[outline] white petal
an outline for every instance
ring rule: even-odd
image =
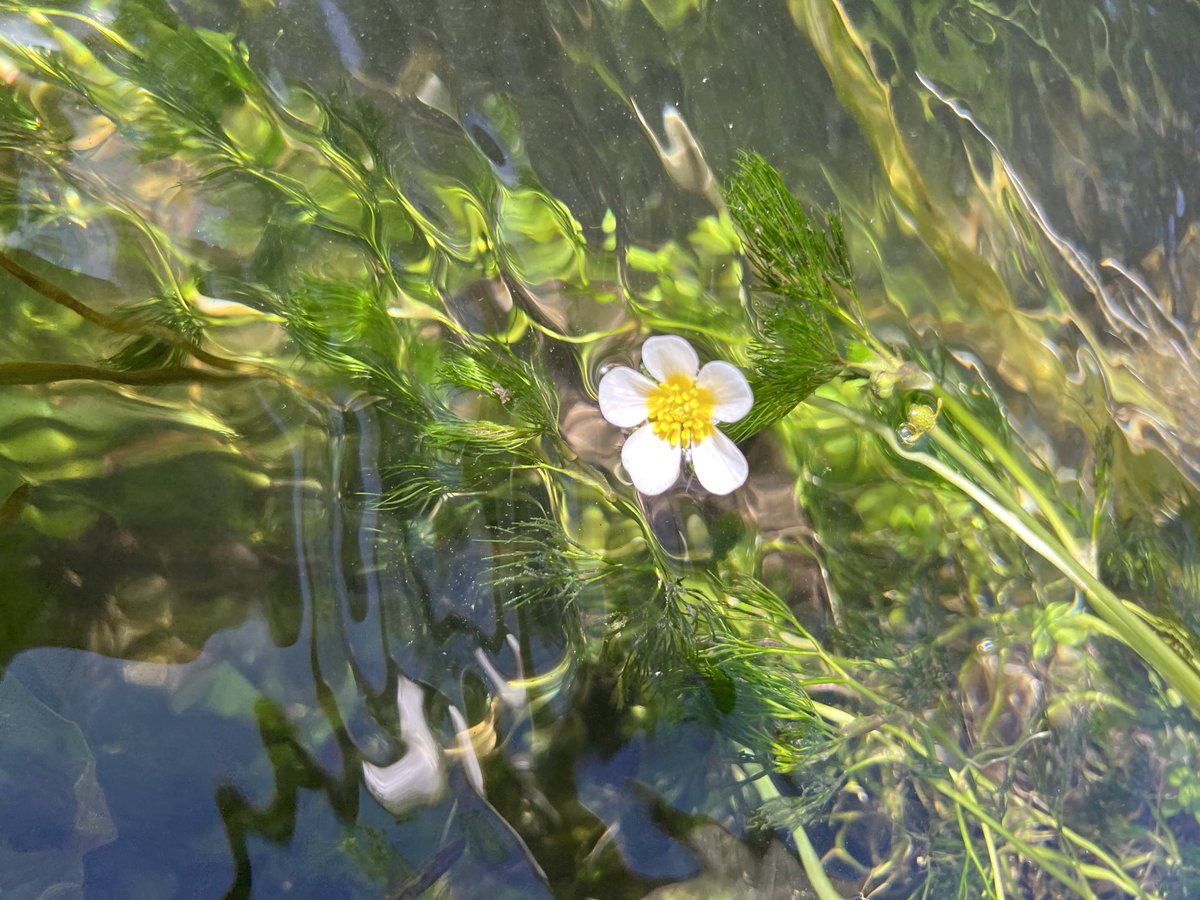
[[[646,398],[656,386],[652,380],[630,368],[621,366],[611,369],[601,378],[598,388],[599,404],[602,415],[609,423],[626,428],[633,427],[647,420]]]
[[[688,341],[681,337],[673,335],[663,335],[647,338],[642,347],[642,364],[660,382],[674,375],[683,375],[689,378],[695,378],[699,365],[699,357]]]
[[[711,493],[717,495],[726,495],[740,487],[746,480],[748,473],[748,464],[744,456],[734,443],[718,429],[709,437],[701,441],[693,447],[691,461],[696,475],[702,486]]]
[[[636,489],[643,494],[651,496],[663,493],[675,483],[679,475],[681,460],[681,449],[655,435],[652,426],[647,424],[637,430],[626,440],[621,453],[622,462]]]
[[[741,371],[730,363],[718,360],[707,363],[700,371],[697,383],[711,392],[716,402],[713,411],[713,421],[718,422],[735,422],[748,414],[753,405],[753,393],[747,380]]]

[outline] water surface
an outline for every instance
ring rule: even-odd
[[[752,478],[732,498],[713,499],[692,483],[653,501],[636,501],[616,464],[621,436],[598,417],[593,386],[606,365],[633,362],[645,333],[687,333],[705,355],[747,360],[746,276],[718,191],[742,149],[763,153],[806,206],[841,208],[866,319],[876,336],[980,404],[1078,530],[1080,558],[1190,653],[1196,628],[1197,229],[1200,9],[1190,4],[661,0],[519,4],[452,2],[163,3],[97,0],[40,7],[0,3],[0,250],[110,319],[90,321],[5,274],[0,361],[174,372],[153,385],[11,367],[0,395],[0,892],[6,897],[809,897],[787,809],[796,810],[837,889],[848,896],[998,896],[1125,895],[1123,885],[1085,868],[1103,861],[1149,891],[1190,897],[1197,887],[1196,721],[1121,644],[1060,622],[1086,605],[1076,588],[972,505],[814,406],[745,442]],[[969,792],[991,817],[962,824],[919,762],[879,759],[865,741],[825,755],[750,704],[750,689],[715,663],[691,671],[622,669],[621,629],[653,631],[660,601],[617,579],[595,584],[578,610],[516,600],[497,574],[516,536],[540,540],[540,516],[568,523],[581,544],[619,557],[637,529],[587,483],[555,478],[550,486],[464,450],[441,458],[439,499],[395,498],[417,454],[402,404],[346,361],[393,368],[460,415],[504,419],[507,389],[443,389],[436,349],[462,332],[504,341],[538,365],[557,403],[555,465],[582,465],[640,508],[681,581],[737,572],[761,579],[816,638],[971,758]],[[202,378],[177,371],[189,354],[153,337],[163,327],[238,365]],[[805,760],[763,778],[751,735],[763,731]],[[363,769],[411,760],[404,791],[389,800],[368,788]],[[1061,878],[1030,863],[1018,841],[1063,849],[1081,869]],[[890,722],[829,683],[814,686],[817,701]],[[880,399],[881,421],[901,425],[905,410]],[[1043,818],[1008,818],[1016,797]],[[1009,841],[978,822],[1009,822]]]

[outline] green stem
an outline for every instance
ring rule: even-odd
[[[111,316],[87,305],[62,288],[22,266],[5,253],[0,250],[0,268],[42,296],[74,312],[85,320],[106,329],[117,333],[152,337],[186,352],[198,361],[221,370],[246,375],[271,378],[303,393],[311,393],[306,388],[282,373],[264,365],[225,358],[209,352],[170,329],[153,323],[140,323]]]
[[[927,740],[938,744],[926,743],[896,724],[884,720],[869,730],[893,747],[899,744],[930,765],[939,767],[945,764],[941,754],[948,751],[957,756],[964,769],[947,768],[948,783],[936,778],[929,781],[940,792],[955,801],[960,821],[964,810],[980,821],[988,852],[996,895],[1003,898],[1005,892],[1001,881],[1000,852],[993,837],[996,833],[1026,857],[1035,860],[1053,875],[1085,897],[1094,896],[1085,882],[1073,880],[1065,868],[1038,845],[1021,840],[999,820],[984,814],[978,798],[963,791],[959,786],[967,769],[983,789],[997,793],[1001,788],[985,776],[976,762],[959,750],[952,736],[927,734]],[[1035,808],[1025,807],[1041,825],[1056,825],[1065,839],[1103,862],[1108,866],[1076,866],[1085,877],[1109,881],[1134,896],[1145,896],[1121,864],[1101,847]],[[839,708],[812,700],[813,712],[845,732],[863,718]],[[850,767],[847,773],[863,767],[870,762],[883,762],[898,756],[903,759],[903,749],[884,750]],[[981,875],[987,881],[986,870],[967,839],[964,845]],[[845,683],[857,688],[862,696],[871,697],[871,692],[847,676]],[[819,651],[819,645],[817,655],[828,661],[831,657]],[[892,711],[892,705],[885,702],[883,708]],[[929,727],[926,723],[917,727],[923,731]]]
[[[962,425],[980,445],[986,449],[1033,501],[1058,539],[1072,556],[1078,556],[1078,547],[1074,532],[1060,514],[1054,503],[1050,501],[1027,468],[1009,451],[990,429],[983,425],[956,396],[935,383],[933,390],[934,395],[942,401],[943,407],[956,424]]]
[[[46,384],[76,380],[97,381],[129,385],[158,385],[182,382],[239,382],[254,376],[243,373],[213,371],[188,367],[172,366],[143,370],[127,371],[79,364],[46,362],[21,362],[17,363],[0,363],[0,385],[23,385]]]
[[[927,453],[908,450],[900,445],[892,431],[882,424],[835,401],[817,398],[812,401],[815,406],[840,416],[876,434],[884,440],[893,452],[932,471],[970,497],[1064,575],[1088,598],[1098,615],[1117,631],[1123,641],[1176,690],[1196,715],[1200,718],[1200,675],[1121,599],[1117,596],[1043,527],[1016,504],[1009,506],[955,469]],[[995,478],[987,469],[956,443],[935,431],[938,445],[982,484],[998,485]]]
[[[800,859],[811,886],[820,900],[843,900],[829,879],[818,855],[802,826],[797,825],[790,830],[796,844]],[[780,796],[769,778],[759,777],[755,778],[751,775],[746,780],[752,781],[756,791],[763,802]]]
[[[992,834],[992,830],[984,824],[981,828],[989,858],[989,864],[992,874],[995,892],[997,900],[1005,900],[1003,873],[995,843]]]
[[[796,842],[802,864],[807,875],[811,886],[821,900],[842,900],[833,886],[825,872],[820,860],[805,831],[802,827],[798,826],[792,830],[793,837]]]
[[[1036,847],[1012,834],[1003,824],[985,810],[970,796],[952,785],[932,778],[929,783],[937,792],[942,794],[961,808],[969,812],[982,824],[990,827],[1005,838],[1010,844],[1028,858],[1037,860],[1041,866],[1063,884],[1085,897],[1094,897],[1093,893],[1086,883],[1073,878],[1070,873],[1052,861]]]
[[[1053,502],[1048,498],[1031,473],[996,436],[993,432],[976,417],[957,395],[936,382],[930,373],[926,372],[932,384],[931,391],[955,423],[960,425],[995,458],[996,462],[1008,472],[1015,482],[1025,490],[1064,547],[1074,556],[1078,556],[1078,549],[1074,533]],[[886,368],[897,369],[903,361],[860,325],[854,329],[856,336],[884,362]]]

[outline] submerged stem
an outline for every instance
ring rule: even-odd
[[[42,296],[74,312],[85,320],[115,333],[152,337],[186,352],[198,361],[218,369],[247,376],[267,377],[285,384],[307,395],[309,390],[282,373],[268,366],[225,358],[208,351],[170,329],[151,323],[139,323],[108,315],[82,302],[69,292],[22,266],[5,253],[0,250],[0,267],[11,275]]]
[[[996,460],[1022,489],[1026,491],[1058,539],[1072,556],[1079,557],[1078,543],[1073,531],[1024,465],[967,408],[956,396],[936,383],[932,392],[941,401],[946,412],[955,422],[963,426]]]
[[[886,426],[836,401],[819,398],[812,401],[815,406],[844,418],[882,438],[894,453],[933,472],[977,502],[1029,547],[1053,565],[1087,597],[1098,614],[1117,631],[1121,639],[1177,691],[1195,714],[1200,718],[1200,674],[1167,644],[1125,601],[1118,597],[1051,534],[1015,503],[1010,506],[961,473],[930,454],[904,449]],[[938,445],[982,483],[994,482],[994,478],[980,463],[952,440],[936,432]]]
[[[841,896],[835,888],[826,873],[818,855],[803,827],[799,825],[795,825],[790,828],[790,832],[796,844],[800,859],[811,886],[820,900],[842,900]],[[753,783],[755,790],[763,801],[778,797],[779,793],[769,778],[749,776],[746,780]]]
[[[238,382],[255,376],[249,373],[227,372],[218,372],[182,366],[171,366],[145,370],[130,371],[77,364],[45,362],[22,362],[18,363],[0,363],[0,385],[29,385],[81,380],[105,382],[128,385],[157,385],[184,382]]]

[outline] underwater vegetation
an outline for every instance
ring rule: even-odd
[[[928,104],[968,124],[979,156],[1026,243],[997,254],[1060,307],[1031,312],[924,182],[894,120],[881,55],[897,17],[865,15],[861,32],[840,3],[797,0],[778,12],[805,40],[890,181],[906,240],[920,238],[946,270],[943,301],[916,265],[890,260],[866,202],[813,201],[782,154],[760,152],[751,133],[711,168],[678,109],[664,111],[662,142],[604,54],[573,29],[624,14],[684,38],[706,3],[548,4],[556,46],[652,138],[656,162],[690,203],[661,231],[603,195],[550,189],[513,95],[485,91],[470,108],[416,49],[397,79],[382,81],[340,43],[348,83],[268,65],[272,14],[247,3],[246,37],[209,10],[136,0],[37,6],[0,0],[0,317],[0,710],[10,734],[0,741],[0,892],[35,897],[64,885],[88,895],[476,897],[1187,897],[1200,895],[1200,664],[1197,657],[1196,472],[1184,380],[1198,372],[1182,311],[1105,288],[1106,307],[1090,320],[1070,316],[1074,296],[1029,194],[969,109],[935,83],[951,75],[924,64]],[[1042,21],[984,11],[1037,37]],[[322,20],[338,36],[339,6],[325,5]]]

